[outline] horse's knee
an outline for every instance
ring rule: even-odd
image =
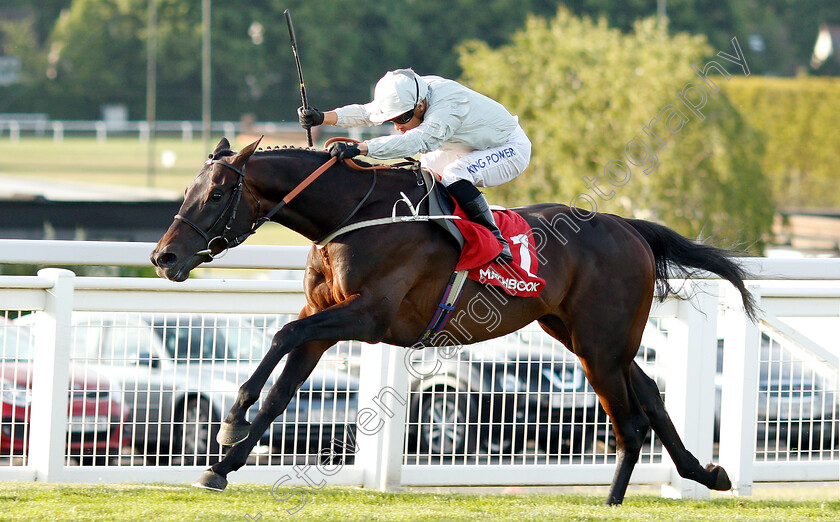
[[[254,384],[249,381],[247,381],[240,386],[237,397],[239,404],[247,407],[254,404],[259,398],[261,388],[257,388]]]

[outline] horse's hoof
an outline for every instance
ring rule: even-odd
[[[216,437],[218,443],[223,446],[233,446],[247,439],[250,432],[250,423],[246,422],[243,424],[235,425],[225,422],[223,422]]]
[[[192,487],[211,490],[220,492],[224,491],[228,483],[225,477],[214,472],[212,469],[209,469],[204,472],[196,482],[192,484]]]
[[[728,491],[732,489],[732,484],[730,479],[724,468],[713,464],[706,465],[707,470],[713,473],[715,481],[712,489],[719,491]]]

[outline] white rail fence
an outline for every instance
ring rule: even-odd
[[[63,269],[44,269],[36,276],[0,276],[0,346],[2,350],[3,418],[0,422],[0,480],[33,480],[59,482],[191,482],[219,453],[208,441],[242,381],[259,358],[272,332],[304,304],[299,280],[194,279],[179,284],[156,279],[79,277]],[[290,488],[353,485],[385,489],[415,485],[609,485],[614,471],[614,450],[606,420],[572,356],[531,327],[500,340],[458,350],[412,352],[389,346],[345,343],[328,352],[311,379],[253,453],[248,465],[230,476],[231,482],[267,483]],[[687,300],[670,299],[655,308],[637,361],[662,386],[667,407],[687,447],[703,462],[719,461],[729,472],[738,494],[750,494],[754,481],[838,481],[840,472],[837,328],[840,324],[840,260],[792,260],[749,259],[746,266],[759,278],[749,284],[766,315],[758,325],[746,320],[735,290],[715,279],[688,281],[683,287]],[[0,240],[0,263],[36,263],[42,265],[145,265],[153,244]],[[632,484],[663,484],[663,495],[704,498],[709,491],[680,477],[659,442],[652,436],[633,475]],[[212,264],[224,268],[303,269],[307,248],[242,246]]]
[[[145,143],[152,136],[150,123],[142,120],[127,121],[87,120],[52,120],[43,114],[18,114],[6,115],[0,114],[0,139],[8,138],[13,144],[25,136],[44,137],[51,137],[54,142],[59,143],[67,136],[83,137],[94,136],[100,142],[105,142],[111,137],[135,137]],[[230,137],[242,132],[263,133],[268,135],[277,134],[298,134],[302,131],[298,122],[256,122],[250,127],[243,127],[242,123],[237,121],[212,121],[210,131]],[[161,120],[154,122],[155,135],[179,136],[185,143],[201,137],[202,121],[178,120]],[[349,133],[352,138],[361,139],[366,136],[376,136],[391,131],[386,128],[355,127],[349,130],[333,131],[326,129],[318,130],[329,135],[345,136]]]
[[[141,141],[148,141],[151,135],[151,125],[145,121],[70,120],[51,120],[45,115],[31,114],[33,115],[22,115],[0,116],[0,138],[7,136],[10,141],[18,142],[23,134],[38,137],[51,136],[54,142],[62,142],[66,133],[78,136],[94,135],[99,142],[106,142],[109,136],[136,136]],[[182,141],[190,141],[201,134],[202,121],[155,121],[155,132],[181,136]],[[220,132],[231,137],[241,129],[240,122],[226,121],[214,121],[211,125],[211,132]],[[271,133],[283,129],[292,124],[270,124],[264,124]]]

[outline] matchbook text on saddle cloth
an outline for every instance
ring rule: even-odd
[[[469,270],[468,277],[479,282],[501,287],[509,295],[521,297],[537,297],[545,286],[545,280],[537,276],[539,263],[530,226],[520,215],[510,210],[492,211],[497,225],[510,244],[514,261],[510,265],[493,261],[501,251],[501,245],[487,228],[466,219],[464,213],[457,205],[454,214],[463,218],[455,221],[466,241],[455,270]]]

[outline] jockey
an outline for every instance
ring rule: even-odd
[[[376,84],[373,101],[365,105],[353,104],[326,112],[302,107],[298,109],[300,123],[305,128],[323,124],[345,127],[366,126],[391,122],[400,134],[369,139],[357,144],[337,142],[329,146],[331,155],[341,159],[363,154],[375,159],[385,160],[420,154],[420,163],[439,178],[470,220],[487,227],[504,247],[498,258],[509,263],[512,259],[510,248],[497,226],[484,196],[476,187],[492,187],[508,182],[522,173],[530,162],[531,144],[518,122],[501,104],[454,81],[435,76],[419,76],[410,68],[387,72]]]

